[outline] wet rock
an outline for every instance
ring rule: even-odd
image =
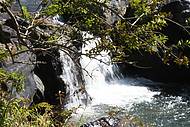
[[[141,121],[136,120],[135,121],[133,117],[130,118],[126,117],[122,118],[116,117],[112,117],[108,116],[110,117],[103,117],[91,122],[89,122],[79,127],[142,127],[140,126],[144,127],[148,127],[148,126],[143,124]]]
[[[61,105],[66,103],[66,97],[70,99],[70,95],[66,95],[66,85],[64,80],[61,77],[63,70],[62,71],[63,62],[60,57],[60,53],[58,48],[49,49],[48,45],[41,43],[48,39],[49,36],[55,32],[55,31],[48,27],[49,23],[53,25],[54,21],[51,19],[36,19],[36,22],[40,22],[41,24],[40,26],[30,29],[29,38],[24,40],[28,48],[29,46],[30,53],[26,52],[19,55],[14,59],[13,63],[10,61],[0,62],[0,65],[3,64],[2,66],[11,72],[16,71],[23,73],[26,77],[26,83],[23,94],[17,94],[18,97],[23,96],[24,98],[28,98],[33,99],[33,103],[38,103],[42,101],[46,101],[54,105],[61,104]],[[19,46],[19,42],[17,37],[16,28],[11,18],[5,13],[0,13],[0,44],[6,51],[6,48],[4,44],[8,44],[8,46],[13,54],[17,53]],[[78,97],[80,93],[84,93],[84,80],[82,76],[82,69],[80,68],[80,64],[79,53],[82,47],[82,43],[73,42],[71,47],[73,46],[72,50],[75,50],[76,52],[70,55],[75,59],[73,68],[71,68],[73,73],[76,73],[76,80],[73,81],[75,86],[77,87],[72,96]],[[29,22],[19,17],[15,17],[17,21],[20,26],[19,29],[22,34],[26,34],[26,29],[30,24]],[[28,7],[29,5],[34,3],[29,3],[25,3]],[[71,89],[67,89],[68,93],[70,93]],[[86,101],[85,97],[80,101]],[[38,48],[39,50],[33,50],[33,48]],[[78,87],[75,82],[78,82]],[[16,10],[18,12],[18,6]],[[41,47],[43,51],[40,51]],[[62,59],[66,61],[68,59]],[[60,100],[64,100],[61,103]],[[48,48],[48,50],[45,49]],[[13,9],[14,11],[14,6]]]
[[[96,120],[85,124],[80,127],[117,127],[118,123],[119,123],[119,119],[117,118],[107,117],[104,117],[100,118]]]
[[[185,19],[189,17],[190,15],[190,1],[188,0],[168,0],[166,4],[167,5],[164,5],[161,9],[161,11],[166,12],[171,12],[173,16],[173,19],[176,19],[174,20],[181,23],[185,23]]]

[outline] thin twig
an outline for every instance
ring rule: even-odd
[[[18,4],[20,9],[23,16],[25,16],[24,13],[21,2],[20,0],[16,0]]]
[[[136,21],[131,24],[131,29],[140,19],[141,18],[144,16],[144,13],[143,13],[135,20]]]
[[[185,27],[179,23],[176,22],[170,19],[165,17],[165,19],[177,25],[185,30],[188,34],[189,36],[190,34],[190,32],[185,28],[187,27]]]

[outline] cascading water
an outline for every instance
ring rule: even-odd
[[[120,82],[119,81],[119,76],[121,79],[122,75],[120,73],[120,77],[115,71],[119,71],[116,65],[112,65],[110,57],[107,52],[101,52],[101,55],[96,56],[96,58],[89,58],[85,56],[82,57],[81,62],[82,67],[87,71],[84,71],[85,77],[85,79],[87,83],[87,90],[90,95],[93,98],[92,103],[93,105],[102,104],[107,104],[120,106],[125,105],[129,102],[132,101],[137,101],[150,100],[151,98],[155,93],[150,91],[145,87],[143,87],[131,86],[129,82],[130,78],[125,85]],[[85,42],[89,44],[90,45],[86,45],[82,50],[84,54],[94,47],[95,45],[99,40],[98,38],[93,40],[89,42]],[[87,38],[93,38],[93,36],[91,35],[86,33],[84,39]],[[111,81],[108,80],[111,79]]]
[[[158,89],[154,91],[148,88],[155,88],[158,84],[147,79],[141,78],[125,78],[119,75],[117,66],[110,64],[110,57],[107,52],[102,52],[100,56],[99,54],[95,59],[86,57],[87,56],[82,56],[81,60],[81,64],[85,71],[83,72],[85,76],[84,76],[87,84],[86,88],[89,95],[91,96],[92,100],[91,104],[86,107],[84,111],[80,112],[84,118],[88,121],[93,120],[96,118],[101,117],[107,114],[111,110],[115,109],[112,107],[117,107],[121,113],[125,114],[125,113],[129,114],[134,115],[141,118],[146,124],[158,127],[190,127],[190,117],[189,119],[190,107],[188,101],[184,101],[181,96],[173,96],[169,95],[169,96],[162,95]],[[84,54],[94,47],[99,40],[97,37],[96,39],[86,42],[88,44],[81,50]],[[85,32],[84,38],[92,38],[93,36]],[[114,72],[117,71],[117,73]]]
[[[131,78],[119,79],[120,75],[114,71],[117,71],[117,67],[109,64],[107,65],[100,61],[83,56],[81,60],[81,64],[86,71],[84,71],[87,88],[88,92],[92,98],[92,103],[88,106],[90,110],[86,109],[82,115],[93,119],[94,117],[103,116],[109,110],[109,106],[114,106],[121,107],[125,111],[120,113],[125,113],[129,114],[134,115],[141,118],[144,122],[157,127],[190,127],[190,105],[189,100],[184,100],[183,97],[189,98],[189,94],[185,95],[190,91],[190,87],[184,87],[177,89],[182,94],[176,94],[172,96],[171,94],[159,94],[160,92],[153,92],[148,89],[145,84],[157,86],[157,83],[148,81],[141,78]],[[76,69],[75,64],[71,58],[66,54],[62,51],[59,52],[61,57],[63,68],[63,73],[62,78],[67,86],[67,96],[69,96],[67,107],[72,107],[80,105],[83,101],[81,100],[86,100],[86,95],[80,94],[79,90],[81,85],[78,81],[76,74]],[[106,52],[102,52],[102,55],[97,56],[96,58],[105,62],[110,62],[109,56]],[[125,3],[127,0],[112,0],[112,6],[123,6],[122,1]],[[83,48],[83,53],[85,53],[85,50],[90,50],[94,45],[92,44],[99,40],[97,39],[90,41],[92,43]],[[29,6],[33,3],[39,0],[21,0],[23,1],[27,1]],[[112,19],[112,15],[108,15],[110,22],[114,22],[117,18]],[[175,86],[168,89],[171,91],[176,91]],[[84,37],[93,37],[88,34]],[[113,81],[106,81],[110,78]],[[35,10],[32,6],[31,10]],[[121,4],[117,3],[121,1]],[[60,21],[59,24],[63,24]],[[168,86],[165,83],[164,86]],[[91,74],[92,78],[89,76]],[[179,86],[182,84],[178,84]],[[159,89],[156,91],[160,91]]]
[[[81,63],[83,70],[84,76],[86,83],[86,89],[88,93],[92,99],[91,104],[89,104],[83,110],[78,112],[79,113],[78,117],[83,117],[89,121],[102,116],[106,115],[109,111],[114,109],[113,106],[118,108],[121,112],[121,113],[134,115],[142,119],[146,123],[153,126],[160,127],[190,127],[190,118],[189,116],[190,112],[190,108],[189,101],[183,100],[182,96],[163,95],[158,88],[156,92],[149,89],[150,88],[153,86],[157,87],[157,83],[141,78],[124,78],[120,75],[118,71],[117,66],[111,64],[109,56],[107,52],[101,52],[101,55],[96,56],[95,59],[86,57],[85,54],[81,59]],[[75,64],[71,58],[66,54],[60,50],[61,59],[63,63],[63,73],[62,78],[67,85],[67,96],[69,97],[68,104],[65,106],[69,108],[73,107],[77,107],[83,103],[82,99],[83,100],[87,101],[87,95],[88,94],[84,95],[78,91],[80,91],[80,85],[76,77],[76,73],[77,73]],[[86,42],[87,44],[82,50],[83,54],[87,53],[91,49],[94,47],[99,40],[99,37],[94,39]],[[84,39],[93,38],[93,36],[89,34],[84,32],[83,35]],[[147,88],[147,85],[152,86]],[[173,87],[170,88],[173,89]]]
[[[66,85],[66,96],[68,100],[66,106],[68,108],[77,107],[85,103],[86,103],[87,99],[87,94],[84,92],[80,92],[80,91],[84,84],[80,84],[83,82],[79,82],[79,79],[77,77],[78,72],[76,66],[76,65],[69,55],[62,51],[60,51],[60,58],[62,62],[62,68],[63,72],[61,76],[62,79]]]
[[[74,59],[72,55],[74,55],[75,54],[71,54],[67,51],[64,51],[60,50],[60,60],[62,63],[62,75],[60,76],[64,82],[66,86],[66,96],[65,94],[67,101],[66,99],[66,103],[64,106],[68,109],[70,109],[74,107],[79,107],[88,103],[89,99],[89,97],[85,90],[83,90],[85,87],[85,83],[83,80],[83,76],[79,70],[78,65],[76,65],[80,63],[75,63],[77,62],[72,59]],[[60,21],[59,20],[59,16],[57,15],[58,16],[54,16],[53,19],[54,24],[57,24],[62,26],[63,27],[67,25]],[[59,43],[64,45],[66,42],[64,39],[59,42]],[[64,102],[65,104],[65,99]]]

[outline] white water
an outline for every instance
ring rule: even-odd
[[[60,51],[60,56],[61,56],[60,58],[62,62],[62,67],[63,75],[62,73],[61,77],[66,85],[66,93],[68,100],[68,104],[66,104],[66,107],[69,108],[74,107],[72,106],[76,107],[83,103],[81,101],[83,96],[82,96],[77,92],[79,88],[79,84],[78,80],[76,76],[76,72],[77,73],[75,65],[73,61],[67,54],[62,51]]]
[[[189,101],[185,101],[185,103],[181,97],[168,95],[166,96],[161,96],[153,97],[160,92],[153,92],[148,89],[149,88],[137,86],[135,85],[140,85],[145,81],[141,79],[122,79],[118,80],[118,72],[115,76],[113,69],[117,70],[117,67],[110,65],[106,65],[96,60],[90,59],[84,56],[83,55],[81,62],[84,68],[93,76],[92,80],[86,73],[85,77],[87,84],[87,89],[92,98],[92,103],[86,109],[84,113],[87,112],[92,116],[96,115],[96,113],[101,112],[101,116],[106,109],[103,104],[131,108],[125,112],[133,114],[131,115],[136,115],[141,118],[146,122],[156,127],[190,127],[190,108]],[[77,96],[76,92],[80,88],[80,84],[77,80],[75,73],[75,67],[73,62],[64,52],[60,52],[61,54],[61,58],[63,62],[63,73],[62,77],[67,85],[67,93],[70,98],[68,102],[67,107],[75,107],[81,104],[82,100],[86,100],[85,96],[78,94]],[[122,6],[125,4],[126,0],[112,0],[111,5],[119,8],[119,12],[125,12],[125,7]],[[106,52],[102,52],[104,57],[100,56],[96,57],[99,59],[103,59],[104,61],[109,63],[110,59]],[[118,17],[110,13],[107,18],[109,22],[113,23]],[[21,0],[24,1],[29,1],[28,3],[24,3],[28,6],[34,5],[36,0]],[[107,75],[112,75],[113,82],[106,82]],[[95,45],[91,44],[82,49],[84,54],[86,49],[90,49]],[[64,24],[60,22],[55,19],[55,23],[62,24]],[[96,105],[98,105],[101,109],[96,110]],[[97,41],[98,39],[90,41],[93,43]],[[29,8],[29,10],[35,10],[35,8],[31,7],[32,9]],[[85,36],[90,38],[90,35]]]
[[[100,56],[99,54],[95,59],[91,59],[83,55],[81,59],[81,64],[85,71],[83,71],[86,82],[86,89],[88,93],[92,99],[91,104],[89,104],[82,110],[78,110],[77,119],[82,117],[88,121],[94,120],[107,114],[110,110],[109,107],[113,111],[113,106],[123,110],[124,108],[124,113],[135,115],[141,118],[144,122],[157,127],[190,127],[190,119],[189,115],[190,111],[190,107],[188,102],[183,102],[183,98],[176,96],[164,96],[160,95],[159,96],[160,92],[154,92],[148,89],[150,88],[143,86],[147,83],[155,84],[156,83],[140,78],[123,78],[118,72],[118,67],[111,64],[110,58],[107,52],[102,52]],[[71,58],[66,54],[60,50],[60,54],[63,66],[63,73],[62,78],[67,85],[67,93],[69,97],[68,105],[67,103],[66,107],[70,108],[77,107],[82,104],[87,97],[86,95],[82,95],[82,93],[78,92],[81,86],[77,79],[76,74],[77,73],[75,64]],[[86,53],[97,44],[100,39],[96,38],[92,40],[85,43],[89,44],[82,48],[82,52]],[[84,34],[84,38],[92,38],[93,36],[88,33]]]
[[[160,92],[154,92],[144,85],[149,84],[154,85],[155,83],[145,79],[141,78],[123,78],[118,72],[118,67],[111,64],[110,58],[107,52],[102,52],[100,56],[99,54],[95,59],[91,59],[83,55],[81,59],[81,64],[85,71],[83,71],[86,84],[86,89],[88,93],[92,99],[91,104],[89,104],[83,109],[79,108],[73,120],[80,121],[82,118],[85,121],[93,121],[93,120],[108,114],[110,111],[115,110],[113,107],[117,107],[116,110],[124,114],[131,114],[140,117],[144,122],[157,127],[190,127],[190,116],[189,118],[190,108],[189,103],[183,101],[182,97],[174,96],[164,96],[160,95],[159,96]],[[77,107],[82,104],[87,100],[87,95],[80,92],[81,85],[77,78],[77,72],[75,64],[73,60],[64,52],[60,50],[60,58],[62,61],[63,69],[63,73],[61,77],[67,85],[67,95],[69,99],[66,107],[70,109],[73,107]],[[85,43],[89,44],[82,48],[82,52],[86,53],[97,44],[100,39],[96,38],[95,39]],[[88,33],[84,34],[84,38],[92,38],[93,36]],[[103,60],[105,62],[99,62]]]
[[[101,55],[96,56],[96,59],[90,58],[89,58],[85,56],[82,57],[81,62],[82,67],[86,69],[86,71],[84,71],[85,77],[87,84],[86,88],[88,93],[89,93],[92,98],[92,101],[91,106],[96,105],[105,104],[115,106],[124,106],[128,105],[129,106],[135,103],[146,101],[151,101],[152,97],[156,94],[158,94],[158,92],[153,92],[142,86],[134,86],[140,83],[141,82],[133,79],[119,79],[119,77],[124,78],[120,75],[114,73],[119,70],[116,65],[112,65],[110,59],[111,61],[110,57],[107,52],[101,52]],[[85,53],[93,47],[95,46],[95,45],[99,40],[97,37],[96,39],[89,41],[91,42],[85,42],[89,44],[85,46],[82,50],[83,53]],[[92,38],[92,35],[86,33],[85,38]],[[112,81],[106,81],[106,79],[109,79],[110,77]],[[99,62],[102,61],[104,62]]]
[[[83,72],[85,75],[85,79],[87,83],[86,89],[88,93],[92,99],[91,103],[83,110],[79,110],[79,115],[80,119],[82,118],[86,121],[93,121],[93,120],[103,116],[108,115],[110,111],[118,111],[123,115],[128,114],[139,117],[143,122],[151,126],[162,127],[190,127],[190,119],[189,115],[190,111],[190,107],[188,101],[186,102],[183,101],[182,97],[178,96],[166,95],[160,95],[161,92],[154,92],[144,85],[147,84],[156,85],[156,83],[146,79],[140,78],[124,78],[120,75],[119,75],[117,66],[110,64],[110,58],[107,52],[103,52],[94,59],[91,59],[85,56],[81,58],[81,66],[87,70]],[[95,39],[85,43],[89,44],[82,48],[82,52],[85,53],[91,49],[99,40],[98,38]],[[87,34],[83,36],[86,38],[92,38],[92,35]],[[103,64],[105,63],[99,61],[103,61],[109,64]],[[112,81],[107,81],[110,77]],[[93,76],[91,78],[89,74]],[[115,75],[115,71],[117,72]]]
[[[64,82],[66,86],[66,93],[63,94],[65,94],[67,101],[63,100],[63,102],[68,102],[65,105],[66,108],[69,109],[73,108],[74,107],[80,107],[82,105],[86,105],[88,100],[88,96],[86,92],[86,91],[81,90],[84,89],[84,85],[85,85],[83,81],[82,76],[80,76],[80,72],[79,71],[75,60],[69,54],[69,52],[64,51],[60,50],[60,60],[62,63],[62,75],[60,76]],[[64,43],[64,41],[63,41],[59,43]]]

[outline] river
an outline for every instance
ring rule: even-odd
[[[190,112],[189,94],[189,87],[185,86],[180,86],[180,84],[176,84],[173,87],[171,84],[167,84],[155,82],[144,78],[130,77],[124,77],[120,74],[118,69],[116,65],[109,64],[110,60],[108,53],[102,52],[103,53],[95,58],[97,59],[91,59],[85,56],[82,57],[81,62],[82,66],[89,72],[84,71],[85,77],[87,84],[87,90],[91,97],[93,101],[85,109],[85,110],[79,113],[84,121],[90,121],[107,115],[111,112],[117,112],[117,114],[122,116],[127,114],[128,115],[135,116],[141,119],[145,124],[150,125],[157,127],[190,127]],[[90,45],[83,47],[83,52],[87,51],[93,47],[93,41],[95,42],[99,40],[99,39],[91,40]],[[88,37],[91,38],[91,35],[87,34]]]
[[[116,112],[121,116],[126,114],[140,118],[145,124],[150,125],[157,127],[190,127],[190,109],[189,96],[190,88],[186,86],[180,87],[179,88],[180,84],[177,84],[177,86],[173,86],[166,84],[154,82],[150,80],[139,77],[123,77],[119,72],[117,66],[110,64],[110,59],[106,52],[103,52],[101,56],[95,57],[99,60],[91,59],[87,57],[83,56],[81,60],[82,67],[86,70],[84,73],[87,86],[86,87],[88,93],[92,99],[91,103],[86,106],[83,110],[79,111],[78,117],[84,121],[84,122],[93,120],[100,117],[107,115],[111,112]],[[24,4],[30,7],[29,10],[36,10],[33,8],[33,4],[37,4],[39,1],[32,2],[32,4],[30,0],[22,0]],[[83,47],[83,51],[88,50],[92,47],[91,46]],[[108,64],[98,61],[100,60],[108,63]]]

